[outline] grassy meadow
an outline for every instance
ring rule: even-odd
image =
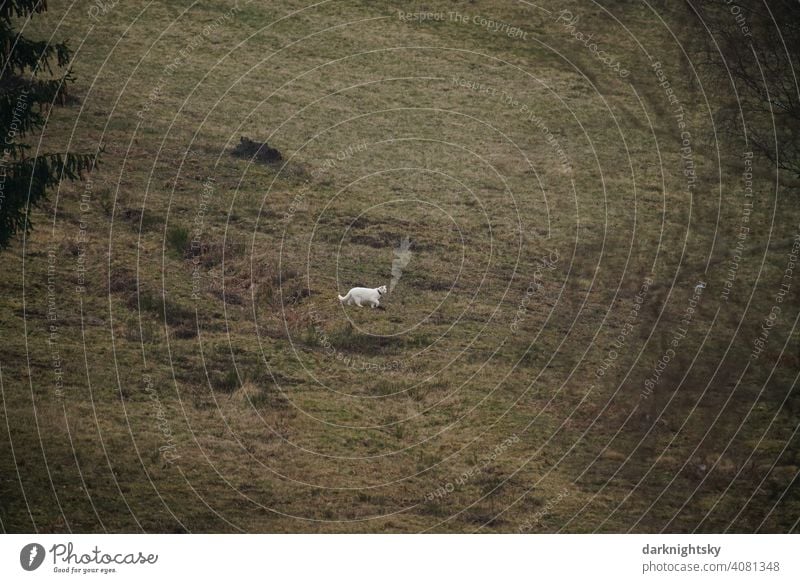
[[[0,285],[0,527],[7,532],[787,532],[799,528],[798,278],[784,280],[800,227],[797,181],[750,152],[744,138],[721,134],[714,122],[725,88],[712,82],[683,47],[694,26],[676,6],[640,3],[430,1],[423,4],[345,1],[315,4],[177,0],[173,2],[51,2],[47,13],[20,25],[30,37],[68,39],[75,53],[71,104],[53,111],[37,145],[45,151],[103,149],[100,166],[85,182],[63,183],[33,215],[34,230],[3,252]],[[357,286],[390,285],[382,310],[341,306],[335,296]],[[279,149],[283,160],[271,163],[231,155],[243,136]]]

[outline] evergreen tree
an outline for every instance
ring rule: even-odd
[[[49,189],[59,184],[61,180],[78,180],[96,164],[96,155],[69,153],[46,153],[31,157],[27,154],[32,147],[22,141],[26,136],[42,129],[52,106],[65,104],[68,85],[75,80],[68,67],[72,53],[66,44],[31,40],[15,32],[13,25],[15,19],[30,18],[47,10],[47,0],[0,0],[0,52],[2,59],[0,80],[0,249],[9,245],[15,233],[30,230],[29,209],[43,202]]]
[[[688,0],[688,8],[702,23],[704,34],[695,35],[688,43],[698,64],[711,71],[717,83],[715,88],[724,104],[716,116],[722,135],[742,137],[746,133],[749,146],[778,167],[800,175],[800,92],[798,81],[800,74],[800,5],[797,0],[776,0],[733,3],[729,0]]]

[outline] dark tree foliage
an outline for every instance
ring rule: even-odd
[[[800,175],[800,2],[796,0],[688,0],[689,8],[701,21],[702,34],[697,34],[691,42],[699,54],[697,62],[706,67],[720,83],[719,91],[729,104],[718,115],[723,130],[745,136],[752,150],[765,156],[778,167]]]
[[[15,19],[25,19],[47,10],[46,0],[0,0],[0,52],[2,59],[0,74],[0,136],[2,151],[0,162],[0,249],[7,247],[16,233],[30,230],[29,209],[43,202],[49,189],[59,184],[61,180],[78,180],[96,164],[96,155],[69,153],[41,153],[33,157],[29,155],[30,146],[23,141],[25,137],[42,129],[52,106],[65,104],[68,86],[74,79],[68,67],[72,53],[65,43],[50,43],[28,39],[16,32],[13,26]]]

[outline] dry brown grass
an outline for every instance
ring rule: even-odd
[[[652,14],[620,4],[619,13],[636,35],[668,68],[690,117],[702,182],[689,206],[672,117],[636,41],[620,33],[602,33],[602,44],[628,62],[635,88],[602,68],[544,15],[517,3],[432,2],[429,10],[480,12],[524,28],[574,61],[578,70],[535,41],[520,42],[472,25],[402,23],[393,4],[341,1],[263,28],[300,3],[268,8],[249,4],[166,79],[158,100],[147,101],[166,63],[235,3],[221,0],[194,7],[174,23],[187,2],[153,5],[115,48],[115,42],[139,8],[121,3],[91,33],[75,64],[83,108],[60,111],[47,127],[46,143],[65,145],[76,122],[76,147],[106,143],[103,165],[93,178],[86,295],[75,295],[80,183],[61,187],[57,204],[37,214],[34,234],[2,254],[3,414],[12,438],[0,447],[2,528],[9,531],[318,532],[515,531],[528,522],[530,531],[658,531],[688,499],[670,530],[710,530],[731,528],[786,531],[798,509],[796,491],[780,494],[800,460],[790,437],[799,404],[793,393],[784,403],[797,362],[797,334],[780,353],[789,331],[789,314],[730,402],[733,366],[747,360],[751,341],[785,263],[785,245],[772,248],[758,276],[765,240],[790,240],[798,214],[795,204],[779,199],[779,224],[769,232],[773,200],[764,194],[753,214],[754,232],[730,305],[710,294],[653,400],[641,403],[641,387],[672,335],[694,281],[704,276],[717,294],[736,227],[740,162],[733,146],[722,150],[722,217],[717,230],[716,158],[702,96],[681,81],[677,47]],[[383,312],[341,307],[334,296],[352,286],[389,283],[394,248],[404,236],[413,240],[413,256]],[[571,158],[572,175],[538,128],[499,99],[452,84],[453,76],[504,90],[544,120]],[[600,379],[595,373],[625,321],[631,299],[650,273],[656,280],[616,367]],[[242,134],[280,148],[287,166],[252,164],[229,155]],[[38,30],[62,37],[83,38],[85,24],[79,4],[67,13],[54,6]],[[48,345],[47,250],[56,242],[58,338]],[[602,10],[572,3],[588,30],[614,27]],[[207,178],[214,178],[196,250],[191,244]],[[541,288],[527,296],[541,258],[556,250],[560,261],[540,274]],[[63,394],[54,392],[53,351],[64,364]],[[770,466],[767,498],[748,499]],[[779,367],[748,417],[772,362]],[[493,450],[512,435],[519,440],[492,458]],[[758,168],[758,183],[768,192],[768,169]],[[721,376],[711,376],[731,341]],[[696,469],[719,461],[708,480]],[[762,280],[747,313],[748,295],[759,276]],[[444,496],[425,496],[453,483]]]

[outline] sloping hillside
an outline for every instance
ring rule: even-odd
[[[798,249],[797,185],[731,138],[718,137],[713,122],[720,92],[681,50],[689,30],[682,15],[636,3],[427,2],[424,6],[379,2],[274,3],[182,0],[159,4],[77,2],[31,22],[31,33],[72,39],[78,105],[55,111],[41,139],[52,147],[105,148],[100,169],[86,183],[64,184],[34,216],[35,231],[2,253],[0,516],[5,531],[292,532],[796,531],[798,511],[798,281],[784,279]],[[394,285],[381,310],[341,306],[335,297],[354,286]],[[231,156],[243,137],[269,144],[283,156],[272,162]]]

